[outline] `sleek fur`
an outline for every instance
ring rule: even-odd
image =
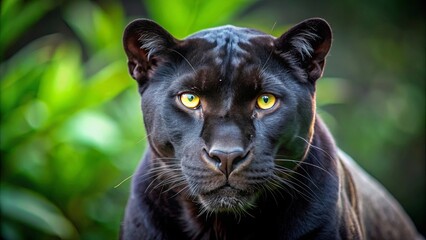
[[[337,148],[331,135],[315,111],[315,83],[322,75],[326,57],[331,45],[332,38],[330,26],[323,19],[310,19],[302,22],[277,38],[255,30],[228,26],[204,30],[181,40],[176,39],[152,20],[138,19],[129,24],[124,33],[124,48],[127,55],[130,75],[137,81],[142,99],[142,108],[149,145],[141,164],[135,174],[122,228],[121,239],[415,239],[421,239],[410,220],[396,201],[373,179]],[[185,107],[179,100],[182,93],[190,93],[200,97],[201,105],[193,109]],[[274,95],[278,99],[271,109],[262,109],[257,106],[256,99],[265,93]]]

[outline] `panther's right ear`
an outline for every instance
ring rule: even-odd
[[[176,39],[162,27],[153,21],[148,19],[136,19],[129,24],[125,29],[123,37],[123,41],[124,49],[128,58],[128,69],[131,76],[142,86],[151,77],[153,72],[158,65],[160,63],[165,60],[170,49],[178,43]]]
[[[282,57],[299,66],[302,71],[299,75],[301,75],[308,80],[313,83],[322,76],[325,64],[325,59],[330,49],[332,41],[332,32],[330,26],[325,20],[318,18],[312,18],[301,22],[276,39],[274,43],[278,52]]]

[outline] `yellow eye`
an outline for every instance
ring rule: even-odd
[[[200,99],[197,95],[189,93],[185,93],[181,95],[180,96],[180,100],[185,107],[192,109],[196,109],[200,104]]]
[[[275,105],[276,101],[276,99],[274,95],[270,94],[261,94],[257,99],[257,106],[261,109],[266,110],[271,108]]]

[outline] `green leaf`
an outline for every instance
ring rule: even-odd
[[[192,27],[191,31],[199,30],[207,27],[220,25],[228,23],[230,21],[255,1],[253,0],[236,0],[230,1],[216,0],[211,1],[198,1],[201,3],[195,19],[193,21]]]
[[[151,17],[169,31],[177,38],[181,38],[185,37],[189,34],[202,29],[217,26],[228,22],[239,13],[247,8],[255,0],[231,0],[227,1],[219,0],[204,1],[200,0],[146,0],[146,5]]]
[[[48,108],[54,113],[70,107],[74,105],[76,101],[86,94],[85,92],[81,91],[83,75],[80,50],[75,45],[66,43],[57,48],[53,57],[41,80],[38,96],[40,100],[47,104]]]
[[[2,211],[2,218],[5,217],[18,221],[26,225],[37,229],[45,233],[59,237],[63,239],[71,239],[77,237],[77,231],[73,225],[60,211],[53,203],[49,202],[46,198],[35,192],[25,189],[5,184],[1,185],[2,193],[0,196],[0,204]]]
[[[110,100],[117,95],[122,92],[133,84],[135,82],[128,76],[127,68],[123,67],[124,60],[120,60],[112,63],[102,69],[89,79],[88,83],[85,88],[86,95],[82,96],[82,104],[87,107],[87,106],[91,106]]]
[[[86,111],[78,114],[71,118],[64,126],[59,135],[63,140],[65,142],[72,142],[77,144],[88,145],[104,152],[110,152],[116,150],[121,146],[118,140],[122,138],[122,137],[115,122],[110,119],[107,115],[91,111]]]
[[[80,38],[93,54],[106,49],[110,52],[117,54],[122,52],[119,52],[121,44],[122,32],[124,28],[124,14],[121,6],[116,4],[110,3],[102,8],[88,1],[78,1],[73,3],[66,9],[65,16],[65,20]]]
[[[47,12],[55,6],[59,2],[55,1],[49,0],[23,2],[18,0],[6,0],[1,2],[0,27],[0,56],[3,55],[4,50],[17,38],[27,29],[43,16]]]
[[[350,93],[349,85],[346,79],[336,78],[323,78],[318,80],[317,85],[317,101],[319,106],[331,104],[338,104],[345,103],[349,97],[349,91]]]
[[[7,112],[8,113],[36,96],[36,91],[33,89],[37,89],[41,78],[45,72],[46,69],[51,61],[52,53],[54,53],[56,48],[61,40],[64,40],[57,34],[53,34],[36,40],[25,47],[7,61],[2,63],[0,66],[0,78],[2,81],[0,85],[0,93],[2,119]]]

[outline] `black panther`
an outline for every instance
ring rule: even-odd
[[[421,239],[411,221],[393,197],[377,182],[369,176],[346,155],[337,148],[333,138],[316,112],[315,96],[316,82],[322,75],[326,57],[332,44],[332,33],[328,22],[317,18],[303,21],[277,38],[256,30],[231,26],[225,26],[201,31],[179,41],[155,22],[145,19],[138,19],[129,24],[125,30],[123,40],[130,74],[138,83],[144,122],[148,137],[148,147],[139,167],[133,177],[131,192],[121,230],[121,239],[388,239]]]

